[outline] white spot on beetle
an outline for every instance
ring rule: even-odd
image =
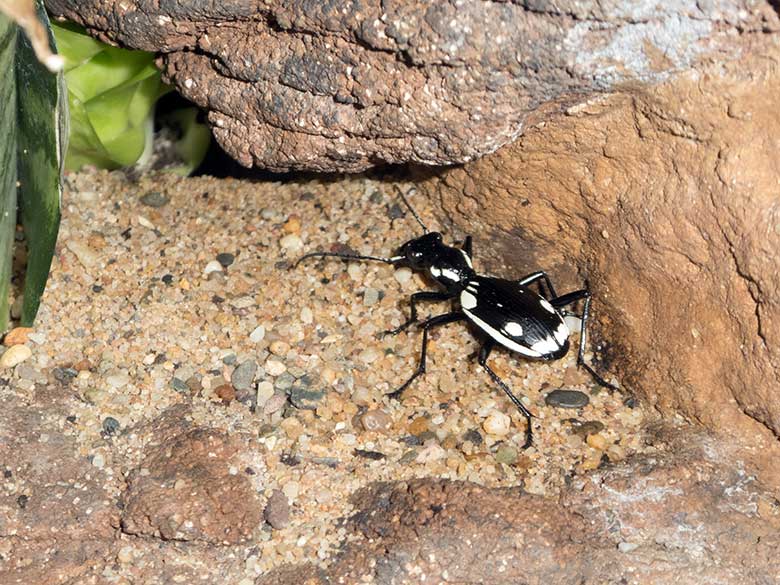
[[[443,277],[454,282],[460,281],[460,276],[456,271],[449,269],[442,269],[441,273]]]
[[[462,291],[460,298],[461,305],[463,309],[474,309],[477,305],[477,300],[475,296],[467,291]]]
[[[548,337],[535,343],[531,345],[531,349],[537,352],[541,355],[552,353],[559,349],[559,345],[557,341],[552,337]]]
[[[569,335],[569,330],[565,322],[561,322],[561,323],[558,327],[554,333],[554,336],[557,342],[562,345]]]
[[[508,336],[518,337],[522,336],[523,332],[523,327],[519,323],[515,322],[507,322],[504,326],[503,330]]]
[[[507,337],[482,320],[471,313],[464,307],[464,311],[470,320],[497,342],[505,347],[522,355],[535,358],[542,357],[540,353],[531,348],[526,347]]]
[[[468,255],[464,250],[460,250],[463,256],[465,261],[469,268],[473,268],[471,259]]]
[[[554,314],[556,312],[552,305],[545,299],[540,297],[540,301],[539,301],[543,308],[544,308],[549,312]]]
[[[442,271],[438,267],[432,266],[430,268],[430,272],[433,277],[437,278],[441,275]]]

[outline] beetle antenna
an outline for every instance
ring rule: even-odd
[[[428,229],[411,205],[400,188],[396,186],[395,188],[398,194],[413,216],[418,223],[426,234],[430,231]],[[409,192],[416,191],[413,187]]]
[[[389,258],[336,252],[312,252],[300,257],[295,263],[292,268],[295,269],[303,261],[309,258],[316,257],[334,257],[346,260],[362,260],[377,261],[389,264],[393,264],[404,259],[403,255]]]

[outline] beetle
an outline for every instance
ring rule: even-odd
[[[424,233],[404,243],[393,257],[384,257],[336,252],[310,252],[299,258],[292,268],[312,257],[334,257],[343,260],[377,261],[396,266],[407,266],[415,271],[425,273],[437,284],[440,290],[415,292],[410,298],[410,316],[402,325],[384,334],[396,335],[417,323],[422,330],[422,344],[419,364],[412,376],[389,396],[397,399],[426,369],[428,334],[431,329],[451,322],[468,321],[485,335],[478,356],[478,363],[505,394],[525,418],[527,423],[524,449],[532,445],[532,414],[488,364],[488,359],[496,344],[530,359],[550,361],[564,357],[570,349],[570,331],[564,317],[577,316],[581,319],[577,364],[588,372],[597,384],[612,390],[618,388],[604,379],[584,360],[587,324],[590,314],[591,294],[587,287],[559,296],[545,271],[536,271],[518,280],[511,280],[478,274],[472,265],[472,237],[467,235],[461,248],[444,244],[442,233],[429,231],[399,188],[398,193]],[[417,305],[423,301],[453,301],[453,310],[418,322]],[[582,313],[578,315],[565,309],[583,300]],[[530,287],[536,283],[537,292]]]

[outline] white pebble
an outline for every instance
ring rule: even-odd
[[[394,277],[399,284],[403,285],[411,279],[413,274],[411,269],[407,267],[401,267],[394,272]]]
[[[347,272],[352,279],[356,281],[361,281],[363,276],[363,270],[361,266],[355,263],[350,263],[347,268]]]
[[[104,466],[105,462],[104,456],[102,454],[98,453],[93,456],[92,461],[92,465],[97,468],[101,470]]]
[[[211,260],[213,261],[208,262],[204,270],[204,275],[208,275],[212,273],[218,272],[222,272],[223,268],[221,264],[215,260]]]
[[[0,368],[12,368],[29,358],[32,354],[31,349],[25,345],[14,345],[4,352],[0,358]]]
[[[300,317],[301,321],[305,324],[311,324],[313,321],[313,313],[311,309],[305,306],[300,313]]]
[[[152,230],[156,229],[155,228],[154,224],[148,219],[146,217],[138,215],[138,224],[145,228]]]
[[[285,496],[290,500],[295,500],[298,495],[300,490],[300,486],[298,482],[294,481],[289,481],[282,487],[282,491]]]
[[[371,306],[377,303],[379,299],[379,290],[372,288],[366,288],[364,294],[363,302],[365,306]]]
[[[381,355],[379,351],[374,348],[368,348],[359,353],[358,357],[363,363],[368,364],[372,363],[378,359]]]
[[[251,333],[249,337],[253,343],[257,343],[263,340],[266,334],[266,330],[264,326],[260,325],[254,329]]]
[[[68,240],[65,245],[71,252],[75,254],[80,263],[88,270],[95,267],[99,261],[99,255],[84,242],[77,240]]]
[[[46,339],[45,333],[40,333],[35,332],[28,334],[28,339],[39,345],[45,343]]]
[[[268,359],[265,363],[265,369],[268,374],[272,376],[278,376],[285,372],[287,368],[283,362],[276,360],[272,359]]]
[[[289,234],[281,238],[279,242],[281,247],[286,250],[295,252],[301,250],[303,247],[303,242],[301,238],[296,234]]]
[[[130,382],[129,374],[122,372],[106,377],[106,383],[110,386],[117,389],[121,388],[125,386]]]
[[[446,450],[434,441],[430,441],[418,454],[416,460],[419,463],[427,463],[441,460],[446,457]]]
[[[266,380],[258,383],[257,388],[256,400],[258,408],[263,408],[271,397],[274,395],[274,388],[273,384],[269,381]]]
[[[504,436],[509,433],[510,429],[511,420],[509,416],[502,412],[495,410],[489,414],[483,423],[483,429],[489,434],[495,436]]]
[[[255,301],[253,297],[249,296],[244,296],[231,300],[230,303],[234,308],[241,309],[248,308],[254,305]]]

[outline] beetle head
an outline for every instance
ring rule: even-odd
[[[437,258],[442,245],[442,235],[438,232],[430,232],[408,241],[400,247],[399,254],[405,258],[410,268],[414,270],[423,270],[429,267]]]

